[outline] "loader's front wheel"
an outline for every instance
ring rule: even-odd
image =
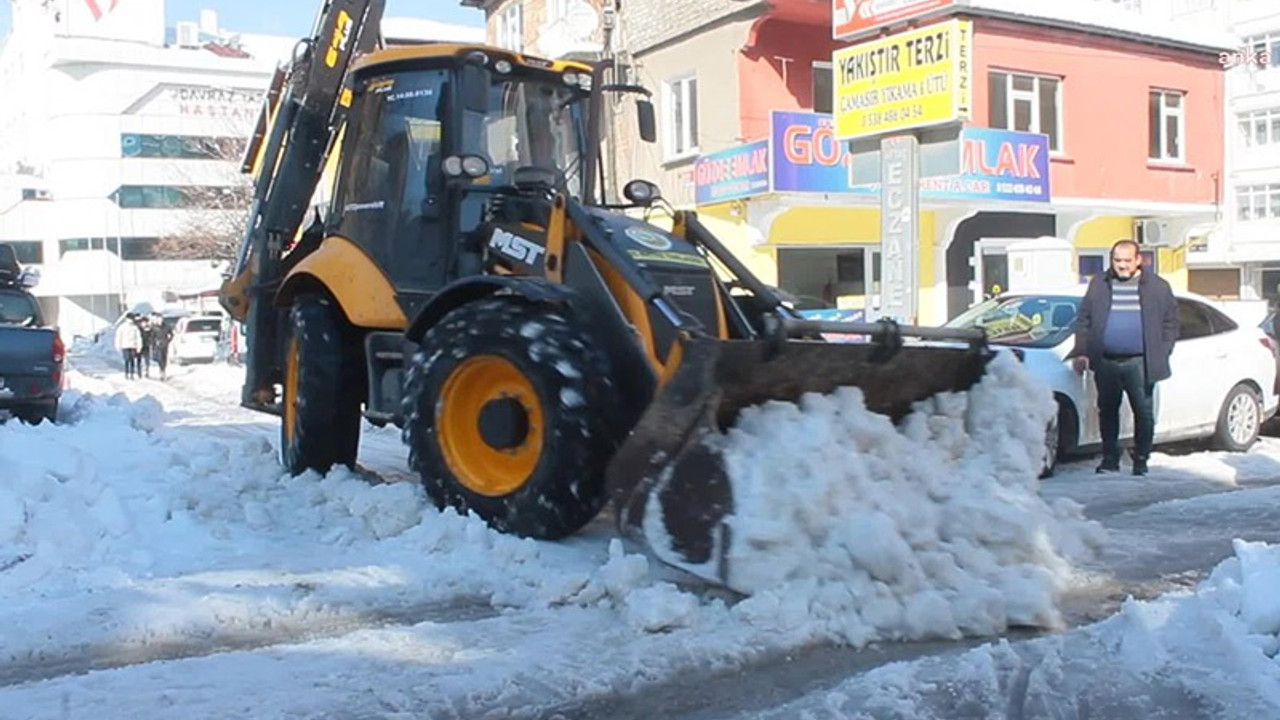
[[[291,309],[285,353],[281,447],[282,462],[289,474],[298,475],[310,469],[323,473],[338,465],[354,466],[359,442],[362,388],[357,349],[349,346],[346,340],[350,337],[327,298],[306,294],[295,299]]]
[[[621,401],[610,374],[609,363],[582,322],[562,309],[496,298],[477,301],[454,310],[426,334],[409,370],[404,408],[411,463],[436,505],[474,512],[497,530],[540,539],[555,539],[572,534],[593,519],[605,501],[604,469],[627,430],[619,419]]]

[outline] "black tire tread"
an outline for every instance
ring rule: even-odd
[[[452,311],[427,332],[408,367],[403,409],[405,420],[404,438],[410,449],[410,463],[437,506],[476,514],[499,531],[541,539],[556,539],[570,535],[592,520],[606,501],[604,470],[627,431],[620,398],[605,353],[597,347],[587,327],[558,305],[536,304],[517,298],[493,297],[474,301]],[[531,380],[542,401],[545,424],[543,453],[531,477],[518,489],[498,499],[474,493],[454,478],[442,456],[434,430],[436,398],[448,374],[465,358],[480,354],[501,355],[518,367]],[[560,401],[563,393],[575,393],[585,401],[572,408]],[[543,326],[536,338],[527,337],[522,330],[535,321]],[[567,361],[573,372],[559,372]]]
[[[358,450],[361,417],[360,406],[362,394],[357,353],[344,341],[351,336],[346,332],[326,297],[315,295],[304,295],[295,299],[290,312],[289,332],[298,338],[300,354],[298,392],[301,402],[296,414],[295,442],[285,442],[283,419],[281,442],[283,463],[290,474],[298,475],[310,469],[322,473],[328,472],[335,465],[354,466]]]

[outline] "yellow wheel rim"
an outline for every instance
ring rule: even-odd
[[[544,425],[542,407],[532,383],[514,364],[499,356],[481,355],[469,358],[456,367],[445,380],[436,409],[436,424],[438,441],[448,468],[462,485],[478,494],[491,497],[504,496],[520,488],[533,473],[541,457]],[[493,401],[514,401],[523,412],[527,427],[517,445],[505,448],[494,447],[484,436],[481,429],[481,415]]]
[[[284,438],[286,445],[291,445],[294,441],[296,430],[296,407],[299,384],[299,344],[296,337],[291,337],[288,343],[283,393],[283,426]],[[283,450],[288,453],[288,446]]]

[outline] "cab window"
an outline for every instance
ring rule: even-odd
[[[445,234],[432,226],[441,222],[443,176],[440,170],[442,131],[448,85],[445,70],[424,70],[371,78],[365,82],[359,103],[348,126],[355,130],[344,149],[344,168],[333,208],[336,232],[359,243],[400,288],[428,289],[441,283],[448,249],[441,241]]]

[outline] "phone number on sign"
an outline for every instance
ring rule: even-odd
[[[864,114],[861,120],[861,126],[865,128],[877,127],[905,122],[923,118],[925,114],[923,104],[911,104],[898,108],[890,108],[883,110],[872,110]]]

